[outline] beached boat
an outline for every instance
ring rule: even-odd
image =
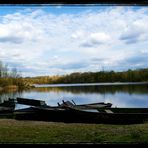
[[[61,107],[68,107],[66,106],[74,107],[78,109],[90,109],[105,108],[109,108],[113,105],[111,103],[107,103],[101,102],[95,103],[81,104],[76,104],[73,100],[71,101],[66,101],[62,100],[63,103],[61,104],[58,103],[58,106]]]
[[[78,109],[74,107],[66,106],[68,107],[62,108],[52,108],[36,107],[32,107],[16,111],[15,114],[16,119],[21,120],[29,120],[48,121],[57,122],[76,123],[94,123],[113,124],[131,124],[142,123],[148,119],[148,108],[127,108],[123,109],[118,108],[112,109],[108,108],[104,109],[103,108],[97,109]],[[115,111],[116,109],[116,113]]]
[[[25,105],[38,106],[48,108],[63,108],[68,106],[73,107],[80,109],[90,109],[105,108],[109,108],[113,105],[111,103],[107,103],[101,102],[96,103],[82,104],[78,105],[80,104],[77,105],[73,100],[71,101],[64,101],[63,99],[61,104],[59,103],[58,102],[58,106],[51,106],[47,105],[45,101],[41,100],[30,99],[24,98],[19,98],[18,96],[17,101],[18,102],[16,103]]]
[[[20,98],[19,100],[23,103],[29,104],[35,104],[30,107],[23,109],[15,110],[14,115],[15,113],[15,118],[19,120],[30,120],[49,121],[56,122],[77,123],[94,123],[115,124],[129,124],[142,123],[147,120],[148,120],[148,108],[112,108],[110,102],[108,105],[102,102],[89,104],[76,105],[75,102],[65,101],[63,99],[63,103],[59,104],[58,102],[58,106],[48,106],[45,102],[35,101],[38,104],[32,103],[34,101],[32,100],[28,103],[27,99]]]
[[[31,99],[18,97],[16,99],[16,103],[19,104],[27,105],[34,106],[47,106],[46,102],[42,100]]]

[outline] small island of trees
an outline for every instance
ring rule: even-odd
[[[4,64],[1,60],[0,62],[0,90],[5,89],[11,89],[9,88],[14,89],[18,89],[22,88],[27,87],[26,83],[23,79],[21,75],[17,70],[16,68],[12,68],[11,70],[9,69],[7,64]]]

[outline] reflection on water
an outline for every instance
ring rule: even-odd
[[[110,86],[112,85],[104,86],[76,86],[60,87],[39,87],[32,89],[32,91],[47,92],[52,92],[52,91],[57,93],[62,92],[72,92],[74,94],[87,93],[85,94],[90,93],[97,93],[101,94],[108,93],[114,94],[118,92],[125,92],[131,94],[136,94],[134,93],[138,94],[140,93],[145,94],[143,93],[147,94],[148,92],[148,84],[146,85],[114,85]]]
[[[4,91],[0,91],[0,103],[4,103],[2,102],[9,100],[9,98],[15,98],[19,96],[21,96],[22,92],[18,91],[6,91],[8,92]]]
[[[19,92],[0,93],[0,101],[4,100],[4,99],[9,97],[12,98],[21,97],[33,99],[38,99],[46,101],[47,104],[52,105],[57,105],[57,102],[62,102],[63,98],[65,100],[74,100],[77,104],[88,103],[103,102],[107,103],[109,102],[113,104],[113,107],[117,106],[118,107],[148,107],[148,84],[144,84],[142,85],[136,84],[138,85],[89,85],[83,86],[85,85],[73,86],[75,85],[70,86],[60,87],[61,86],[55,87],[44,87],[39,87],[31,89],[31,90]],[[21,105],[17,105],[18,108],[24,107]]]

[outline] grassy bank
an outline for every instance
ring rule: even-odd
[[[148,123],[143,124],[125,125],[116,125],[94,124],[74,124],[56,123],[52,122],[30,121],[19,121],[11,119],[0,119],[0,142],[1,144],[6,143],[22,143],[20,144],[29,143],[33,144],[40,143],[57,144],[62,143],[66,144],[73,143],[102,143],[100,144],[109,143],[120,143],[130,143],[128,144],[135,143],[147,143],[148,145]]]

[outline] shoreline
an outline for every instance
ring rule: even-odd
[[[63,87],[66,86],[64,87],[69,86],[94,86],[95,85],[102,86],[117,85],[141,85],[148,84],[148,82],[108,82],[104,83],[69,83],[55,84],[33,84],[34,87]]]
[[[14,90],[14,91],[18,90],[19,87],[15,85],[7,85],[9,86],[0,87],[0,91],[10,90]]]
[[[22,86],[20,87],[16,85],[7,85],[9,86],[0,87],[0,92],[3,91],[18,91],[16,90],[23,89],[21,90],[25,89],[23,90],[27,89],[34,88],[34,86]]]

